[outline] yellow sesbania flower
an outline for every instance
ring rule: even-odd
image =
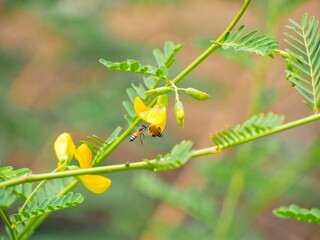
[[[90,168],[92,163],[92,152],[86,144],[82,144],[81,146],[76,149],[74,143],[70,134],[66,133],[61,133],[63,134],[59,135],[54,144],[54,148],[56,155],[58,159],[58,170],[62,171],[66,170],[68,163],[72,160],[73,156],[78,160],[81,169]],[[87,189],[97,194],[102,193],[108,189],[111,183],[111,180],[103,176],[95,175],[83,175],[78,177],[79,179],[84,185]]]
[[[80,180],[88,190],[97,194],[100,194],[107,190],[111,184],[111,180],[110,179],[103,176],[97,175],[82,175],[78,177]],[[88,146],[85,144],[81,144],[75,151],[75,157],[78,161],[80,165],[80,168],[85,169],[90,167],[92,162],[92,153]]]
[[[140,118],[145,121],[151,124],[151,125],[155,125],[156,127],[160,127],[160,130],[163,131],[165,127],[166,123],[166,109],[168,101],[168,99],[167,94],[163,94],[165,95],[162,95],[157,98],[157,102],[154,107],[151,108],[145,105],[142,100],[138,97],[135,98],[134,103],[134,107],[135,111]]]
[[[58,169],[61,171],[63,171],[67,168],[65,167],[72,159],[74,154],[75,148],[75,147],[74,143],[70,134],[66,133],[61,133],[57,138],[54,144],[54,150],[56,155],[58,159]]]

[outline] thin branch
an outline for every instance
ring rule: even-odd
[[[171,81],[174,83],[178,83],[196,67],[210,55],[221,46],[221,45],[214,43],[211,46],[196,59],[190,64],[178,75]],[[245,0],[243,5],[235,17],[229,25],[222,34],[218,37],[217,42],[221,42],[224,38],[227,33],[231,31],[240,19],[241,17],[244,13],[248,6],[250,2],[250,0]]]
[[[127,164],[121,164],[90,168],[86,169],[73,170],[62,172],[49,173],[39,174],[32,174],[23,176],[19,178],[14,179],[0,183],[0,187],[11,186],[29,182],[32,182],[50,179],[61,178],[76,176],[87,174],[99,174],[115,172],[121,171],[136,170],[153,170],[153,164],[155,165],[160,161],[154,159],[147,162],[143,161],[135,162]],[[320,114],[316,114],[308,117],[284,124],[269,131],[261,133],[245,139],[245,140],[237,142],[227,147],[228,148],[261,138],[296,127],[315,121],[320,120]],[[201,149],[192,151],[191,158],[207,155],[216,154],[221,152],[222,148],[223,147],[217,146]]]
[[[6,216],[2,210],[1,208],[0,211],[0,216],[3,220],[8,229],[9,229],[11,237],[14,240],[16,240],[16,235],[15,231],[12,226],[9,220]]]

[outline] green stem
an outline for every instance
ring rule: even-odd
[[[174,83],[178,83],[196,67],[210,55],[217,49],[221,46],[220,45],[215,43],[214,43],[204,52],[195,60],[190,64],[178,75],[171,81]],[[221,35],[218,37],[217,42],[221,42],[224,38],[228,31],[229,33],[237,23],[241,17],[244,13],[250,2],[250,0],[245,0],[243,5],[236,16],[233,20]]]
[[[107,149],[104,153],[100,154],[96,162],[95,166],[99,164],[100,163],[112,153],[121,143],[123,141],[134,131],[136,126],[141,122],[141,118],[137,118],[118,138],[118,139],[113,142]],[[156,104],[156,97],[149,105],[150,108]]]
[[[228,193],[223,205],[223,206],[218,222],[215,227],[216,232],[215,235],[214,239],[227,239],[226,237],[234,215],[234,210],[237,206],[238,200],[241,194],[244,180],[244,174],[243,170],[238,168],[238,170],[237,168],[232,176],[232,177],[228,191]]]
[[[121,164],[113,165],[83,169],[71,170],[63,172],[56,172],[40,174],[32,174],[23,176],[19,178],[14,179],[0,183],[0,187],[9,186],[13,186],[24,183],[28,183],[37,181],[53,179],[60,178],[72,177],[87,174],[99,174],[115,172],[121,171],[136,170],[146,169],[147,170],[153,170],[153,166],[159,161],[154,159],[154,160],[135,162],[127,164]],[[199,150],[194,150],[192,153],[192,158],[205,155],[212,154],[220,152],[217,147],[211,147]],[[69,188],[72,189],[72,187]]]
[[[36,174],[26,175],[19,178],[14,179],[0,183],[0,187],[8,186],[12,186],[28,182],[32,182],[44,180],[49,179],[69,177],[87,174],[98,174],[114,172],[132,170],[139,170],[143,169],[152,170],[152,163],[156,164],[157,160],[153,159],[148,162],[144,161],[130,163],[129,165],[125,164],[121,164],[90,168],[86,169],[72,170],[64,172],[60,172],[40,174]],[[284,124],[276,128],[270,130],[247,138],[241,141],[236,142],[226,147],[228,148],[261,138],[267,136],[280,132],[312,122],[320,119],[320,114],[316,114],[308,117]],[[215,154],[219,153],[223,148],[219,146],[214,146],[216,147],[211,147],[192,151],[192,158],[211,154]]]
[[[99,155],[99,157],[98,157],[95,165],[97,165],[99,164],[111,154],[117,147],[123,141],[134,131],[136,126],[138,125],[141,120],[142,119],[137,118],[117,139],[109,146],[105,152]]]
[[[0,210],[0,216],[3,220],[5,224],[9,230],[11,235],[11,238],[14,240],[16,240],[16,234],[14,229],[11,224],[9,220],[6,216],[2,210],[1,208]]]

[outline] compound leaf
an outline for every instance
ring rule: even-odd
[[[158,155],[155,161],[144,160],[146,161],[152,166],[154,171],[160,171],[178,168],[185,164],[191,158],[192,154],[192,147],[193,143],[190,141],[182,141],[181,143],[176,145],[172,148],[171,152],[163,156],[162,155]]]
[[[38,204],[37,200],[32,201],[28,206],[28,208],[17,214],[14,214],[10,217],[13,224],[20,224],[33,218],[41,215],[49,213],[66,208],[76,206],[83,202],[84,199],[81,194],[77,193],[78,194],[72,194],[74,193],[70,192],[68,194],[57,197],[53,197],[52,199],[46,199]]]
[[[127,60],[122,62],[116,62],[108,61],[104,59],[100,59],[99,62],[105,66],[110,70],[114,70],[119,71],[137,73],[144,74],[158,77],[163,78],[165,78],[161,69],[154,67],[150,65],[143,65],[138,61],[130,59]]]
[[[273,210],[273,213],[277,216],[283,218],[288,218],[306,222],[320,224],[320,210],[316,208],[311,209],[311,210],[303,208],[301,208],[296,205],[290,205],[289,207],[285,206],[281,206],[280,208],[276,209]]]
[[[242,143],[246,142],[254,138],[260,137],[261,135],[266,134],[273,129],[281,125],[284,119],[284,115],[276,115],[272,113],[268,113],[267,115],[261,114],[255,115],[241,125],[239,124],[234,127],[235,128],[220,131],[215,134],[211,135],[212,141],[221,149],[225,148]]]
[[[287,78],[297,90],[305,99],[304,103],[315,113],[319,112],[320,100],[320,32],[318,28],[319,24],[319,20],[315,20],[314,15],[308,19],[307,14],[304,14],[301,21],[301,25],[290,18],[291,25],[286,27],[294,32],[294,35],[289,33],[284,34],[289,38],[285,40],[293,49],[286,49],[290,56],[286,57],[287,65]]]
[[[233,48],[236,52],[241,51],[252,53],[255,53],[262,56],[271,55],[274,50],[278,49],[278,42],[271,38],[266,35],[262,35],[256,36],[259,32],[258,30],[254,30],[245,35],[240,38],[245,28],[244,24],[233,33],[229,32],[227,33],[224,38],[222,42],[212,41],[212,43],[220,44],[223,49]]]

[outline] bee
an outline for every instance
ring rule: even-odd
[[[145,137],[144,136],[144,131],[148,128],[144,125],[141,125],[137,130],[137,131],[133,133],[130,137],[130,142],[134,141],[137,137],[141,137],[140,138],[141,145],[143,145],[142,137],[141,136]]]
[[[153,137],[157,137],[155,136],[161,137],[163,136],[161,130],[161,128],[151,124],[148,129],[149,134]]]

